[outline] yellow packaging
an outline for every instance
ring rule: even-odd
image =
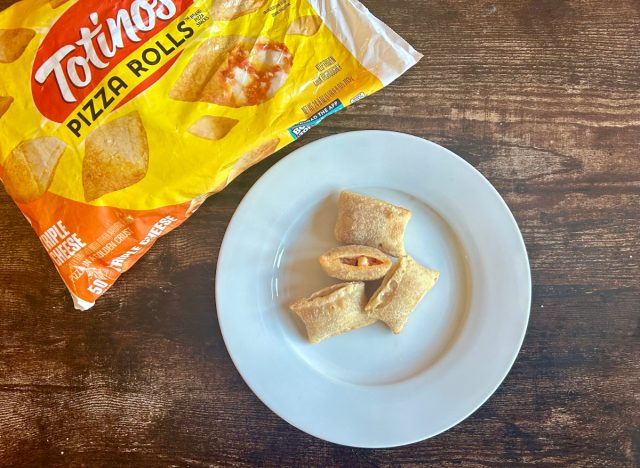
[[[22,0],[0,14],[0,176],[7,190],[33,226],[80,309],[89,309],[102,294],[152,246],[156,239],[183,223],[209,196],[225,188],[238,174],[301,136],[327,116],[386,86],[422,57],[355,0],[84,0]]]

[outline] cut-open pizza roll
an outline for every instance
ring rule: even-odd
[[[85,145],[85,156],[83,162],[83,184],[86,201],[92,201],[114,191],[121,190],[138,182],[144,178],[148,170],[149,154],[147,135],[139,113],[135,111],[100,126],[87,137]]]
[[[405,255],[404,238],[405,229],[411,217],[411,211],[374,198],[352,192],[344,191],[340,195],[338,213],[338,217],[335,228],[336,239],[340,242],[350,244],[361,244],[377,248],[390,255],[400,257]]]
[[[23,53],[36,34],[34,30],[23,28],[18,28],[16,29],[0,29],[0,63],[10,63],[16,61]]]
[[[239,17],[253,12],[265,5],[266,0],[214,0],[209,11],[211,16],[214,21],[219,21],[232,20]]]
[[[170,92],[171,99],[192,102],[200,101],[235,108],[257,105],[271,99],[287,80],[293,61],[293,56],[285,44],[263,38],[235,36],[222,36],[206,40],[198,49],[192,57]]]
[[[4,173],[3,179],[8,192],[16,202],[28,203],[41,197],[50,187],[56,167],[66,147],[65,143],[54,137],[43,137],[24,141],[11,151],[3,165]]]
[[[386,275],[381,285],[375,292],[367,304],[365,309],[370,317],[384,322],[396,334],[401,332],[409,317],[423,297],[432,289],[439,277],[439,273],[417,263],[413,258],[406,256],[399,259]]]
[[[365,285],[361,282],[337,284],[323,289],[313,294],[307,298],[296,301],[290,307],[304,322],[310,342],[315,344],[329,337],[337,335],[372,324],[376,321],[365,313],[364,308],[366,302]]]
[[[320,264],[326,273],[331,277],[347,281],[369,281],[381,278],[388,272],[392,265],[391,259],[381,251],[373,247],[357,245],[349,245],[335,248],[325,253],[319,259]]]

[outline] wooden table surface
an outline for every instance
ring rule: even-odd
[[[92,312],[78,313],[34,233],[4,191],[0,193],[0,465],[268,465],[367,466],[423,463],[436,465],[571,464],[578,466],[640,466],[640,3],[635,0],[412,0],[365,0],[366,6],[426,55],[422,62],[388,88],[327,120],[304,137],[302,144],[343,131],[374,128],[407,132],[438,142],[465,158],[494,184],[512,210],[522,230],[531,260],[534,293],[529,329],[521,352],[509,376],[485,405],[463,423],[432,440],[389,450],[352,449],[324,442],[295,429],[267,409],[247,387],[229,359],[217,322],[214,300],[215,263],[227,224],[245,193],[269,167],[301,144],[294,144],[245,173],[224,192],[210,199],[188,223],[164,238],[102,298]],[[0,8],[13,2],[0,0]]]

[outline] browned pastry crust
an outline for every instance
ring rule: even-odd
[[[364,311],[364,307],[366,303],[365,286],[362,282],[336,284],[316,292],[307,298],[301,299],[293,303],[290,307],[303,321],[306,327],[309,341],[315,344],[329,337],[337,335],[372,324],[377,320],[368,317]]]
[[[341,243],[366,245],[377,248],[390,255],[397,257],[406,255],[404,244],[404,235],[407,224],[411,217],[411,212],[407,209],[396,206],[374,198],[351,192],[345,191],[340,194],[337,224],[335,228],[335,237]]]
[[[370,317],[382,321],[396,334],[401,332],[409,317],[423,297],[433,288],[439,277],[439,273],[417,263],[413,258],[407,256],[399,259],[397,263],[391,268],[385,277],[382,284],[372,296],[365,308]]]

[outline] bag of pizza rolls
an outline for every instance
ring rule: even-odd
[[[326,117],[384,87],[417,62],[422,56],[355,0],[23,0],[0,12],[0,175],[5,188],[32,225],[70,291],[77,309],[87,309],[161,237],[184,222],[211,195],[221,190],[246,169],[300,137]]]

